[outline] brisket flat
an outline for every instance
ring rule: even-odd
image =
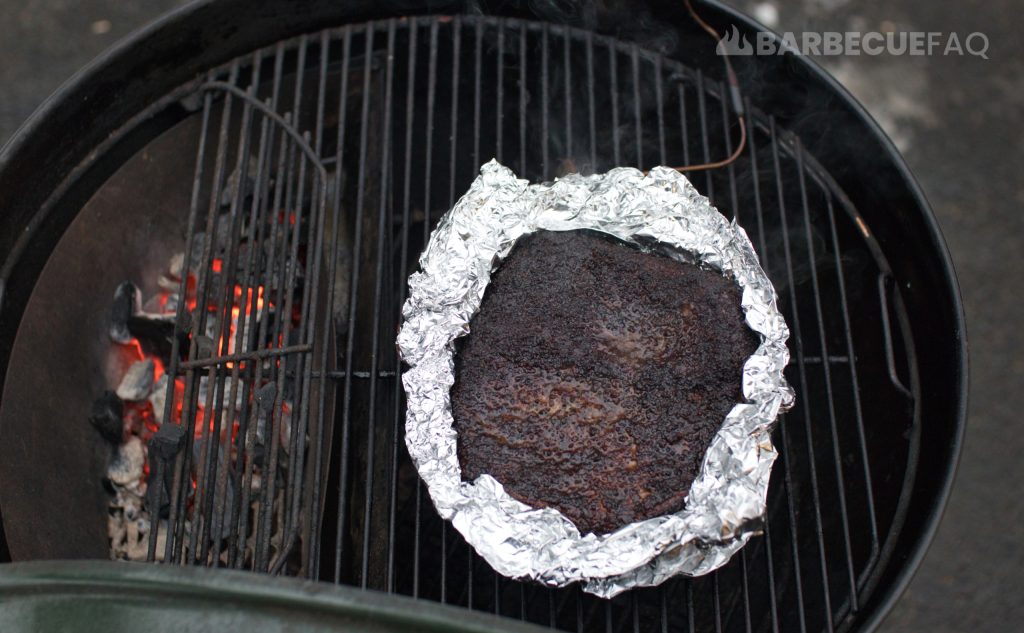
[[[631,523],[680,510],[709,444],[734,404],[741,401],[742,362],[757,349],[758,338],[745,326],[738,285],[716,272],[640,251],[615,240],[580,231],[544,232],[524,237],[494,275],[457,358],[456,379],[452,395],[459,459],[465,481],[490,473],[515,498],[533,507],[555,507],[584,532],[607,533]]]

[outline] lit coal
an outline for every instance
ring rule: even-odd
[[[139,485],[138,481],[142,478],[145,462],[145,448],[140,438],[132,436],[119,447],[107,470],[107,478],[113,483],[121,486],[130,487]]]
[[[153,413],[156,424],[160,427],[163,423],[163,419],[166,403],[168,377],[164,373],[154,384],[148,399],[153,409]]]
[[[183,272],[184,262],[184,253],[175,253],[170,259],[168,266],[168,273],[176,279],[180,281]],[[171,291],[176,291],[178,287],[176,285]],[[161,277],[164,278],[163,274]]]
[[[94,401],[89,419],[90,423],[104,439],[113,444],[119,444],[123,437],[123,402],[113,391],[106,391]]]
[[[233,235],[231,218],[230,214],[220,214],[214,222],[214,238],[211,245],[206,231],[196,232],[193,238],[190,262],[190,269],[200,269],[206,266],[207,248],[211,248],[215,256],[225,256],[232,240]]]
[[[178,305],[177,294],[170,295],[162,293],[152,296],[143,306],[141,316],[149,320],[166,321],[173,321],[176,315]],[[171,280],[175,285],[175,291],[179,282]]]
[[[153,359],[145,359],[133,363],[123,377],[116,391],[116,395],[123,400],[132,401],[141,401],[147,399],[153,389],[155,364]]]
[[[107,484],[112,493],[108,525],[111,559],[144,560],[148,557],[151,521],[158,521],[157,557],[163,554],[177,465],[186,446],[191,445],[186,474],[193,484],[184,502],[186,543],[195,529],[209,534],[219,525],[220,538],[232,534],[231,513],[244,496],[249,502],[242,515],[255,516],[263,503],[262,488],[270,445],[268,423],[278,431],[277,478],[286,478],[290,464],[292,428],[291,381],[285,381],[285,392],[280,394],[273,377],[277,367],[289,369],[288,358],[268,357],[259,361],[264,383],[254,387],[247,366],[256,361],[224,361],[212,380],[206,367],[170,376],[164,370],[175,360],[212,358],[252,349],[297,344],[294,332],[286,339],[274,334],[278,315],[263,286],[248,289],[228,281],[237,277],[246,263],[252,263],[251,271],[266,279],[294,276],[294,288],[302,292],[302,263],[284,264],[296,268],[281,270],[280,252],[273,272],[265,270],[271,239],[252,247],[244,242],[230,258],[222,234],[232,228],[224,218],[218,218],[213,252],[205,251],[206,237],[202,233],[194,243],[192,261],[204,266],[209,297],[195,296],[202,268],[186,267],[184,253],[174,255],[158,278],[156,294],[144,299],[135,284],[125,281],[118,288],[112,308],[110,336],[134,362],[125,365],[116,392],[107,392],[95,402],[90,421],[116,449],[107,471]],[[283,483],[274,494],[271,546],[274,551],[283,546]],[[238,447],[247,441],[239,436],[243,416],[249,416],[248,465],[238,461]],[[246,561],[254,556],[255,522],[244,537]],[[236,261],[234,274],[225,270],[226,261]],[[232,374],[243,368],[237,379],[232,400]],[[241,481],[249,481],[245,496],[238,493]],[[171,358],[175,342],[178,346],[178,359]],[[191,398],[191,407],[184,404],[186,390]],[[188,416],[195,416],[191,436]],[[215,481],[205,481],[215,471]]]
[[[245,178],[240,178],[241,170],[237,166],[231,173],[228,178],[224,188],[221,193],[221,205],[228,208],[232,203],[233,199],[237,198],[240,202],[244,200],[253,193],[258,174],[258,169],[255,160],[248,160],[247,169]]]
[[[220,407],[226,410],[231,407],[230,388],[231,390],[230,378],[223,379],[223,387],[217,387],[217,381],[214,382],[215,391],[220,388],[222,390],[220,403]],[[209,377],[204,375],[199,379],[198,396],[198,402],[205,406],[208,401],[209,391]],[[244,401],[244,396],[243,391],[240,387],[236,387],[236,395],[234,405],[234,413],[241,411]]]
[[[174,337],[174,325],[172,320],[150,318],[140,313],[127,319],[127,328],[131,339],[139,341],[145,354],[158,357],[165,362],[169,361]]]
[[[111,309],[111,321],[109,331],[110,338],[115,342],[128,345],[132,337],[128,327],[128,320],[142,310],[141,291],[133,283],[126,281],[119,285],[115,292],[114,298]]]
[[[270,446],[267,430],[268,426],[276,425],[279,430],[279,438],[281,449],[286,452],[290,452],[290,446],[292,423],[291,406],[285,401],[281,407],[280,414],[276,415],[273,408],[269,410],[260,409],[257,417],[256,438],[259,445]]]

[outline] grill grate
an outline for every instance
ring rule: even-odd
[[[254,145],[258,170],[278,161],[274,186],[266,171],[259,171],[249,213],[263,219],[286,207],[297,215],[286,260],[294,263],[300,239],[310,247],[296,344],[263,351],[244,345],[245,372],[239,355],[201,359],[194,338],[185,363],[169,369],[186,377],[186,418],[193,429],[198,375],[247,394],[260,389],[259,356],[290,359],[274,367],[278,395],[291,380],[301,404],[289,455],[308,464],[289,472],[285,537],[272,558],[270,512],[258,516],[257,555],[247,563],[241,553],[245,505],[214,511],[209,485],[196,488],[203,519],[200,541],[182,542],[184,450],[175,471],[170,521],[177,529],[165,548],[167,560],[218,565],[217,516],[230,516],[228,566],[299,575],[434,600],[573,631],[808,631],[849,629],[875,582],[901,524],[906,496],[898,485],[911,480],[914,468],[914,357],[885,260],[855,208],[789,132],[748,103],[749,148],[729,167],[691,176],[698,188],[748,229],[793,331],[788,379],[797,387],[797,406],[781,420],[775,438],[782,454],[774,470],[765,530],[722,570],[697,580],[680,579],[603,602],[574,588],[550,589],[500,578],[436,515],[404,449],[401,368],[393,345],[408,276],[436,221],[468,185],[481,161],[495,157],[531,180],[549,179],[570,170],[601,171],[619,165],[693,164],[726,156],[736,134],[721,84],[690,68],[631,44],[569,27],[479,16],[395,19],[322,31],[264,49],[211,73],[202,87],[202,122],[188,235],[195,234],[202,200],[210,201],[206,224],[209,234],[232,156],[242,171]],[[197,288],[206,296],[213,255],[204,250]],[[238,239],[243,197],[236,190],[230,208],[233,237]],[[215,450],[204,457],[205,481],[219,481]],[[270,284],[245,267],[239,285]],[[894,406],[908,420],[904,426],[892,423]],[[302,546],[294,565],[282,552]],[[249,456],[250,444],[235,442],[236,450]],[[256,415],[243,404],[242,420]]]
[[[294,554],[297,544],[309,541],[303,531],[319,534],[313,518],[319,515],[327,390],[313,384],[313,367],[326,374],[328,354],[322,333],[329,328],[319,289],[324,247],[327,177],[308,136],[295,134],[289,116],[275,113],[277,95],[264,102],[237,87],[239,65],[233,65],[225,81],[210,80],[202,87],[203,111],[179,297],[194,296],[194,303],[179,301],[168,374],[180,379],[169,381],[163,420],[172,420],[178,407],[185,432],[183,446],[172,459],[153,458],[153,481],[167,483],[150,486],[150,508],[168,504],[166,530],[150,530],[148,558],[187,564],[211,564],[278,572],[288,565],[305,567],[305,556]],[[260,64],[252,70],[253,80],[259,81]],[[201,206],[207,206],[205,221],[198,216]],[[207,153],[215,153],[211,170]],[[328,283],[328,305],[334,288]],[[188,345],[182,361],[180,345]]]

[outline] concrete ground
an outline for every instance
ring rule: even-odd
[[[1018,457],[1024,452],[1024,430],[1019,413],[1024,407],[1024,338],[1020,292],[1024,289],[1024,215],[1016,205],[1024,205],[1024,152],[1018,144],[1024,119],[1024,56],[1019,3],[1008,0],[963,0],[947,2],[924,0],[776,0],[763,2],[731,1],[779,31],[931,31],[987,34],[990,43],[988,58],[941,56],[832,57],[819,60],[862,101],[900,147],[932,203],[953,254],[965,302],[971,351],[971,398],[968,433],[956,488],[937,538],[911,586],[883,627],[883,632],[1000,632],[1018,629],[1024,621],[1024,602],[1013,588],[1024,581],[1024,501],[1024,470]],[[0,143],[6,140],[48,95],[91,58],[136,27],[184,2],[180,0],[0,0]]]

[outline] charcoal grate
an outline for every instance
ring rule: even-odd
[[[183,449],[170,459],[152,458],[148,503],[154,513],[167,501],[165,529],[150,530],[148,560],[233,567],[278,572],[290,566],[301,572],[309,532],[317,533],[320,505],[328,390],[313,378],[315,368],[321,377],[328,372],[328,310],[334,285],[321,292],[321,274],[330,274],[333,260],[324,257],[327,220],[327,175],[307,135],[296,134],[288,117],[274,112],[276,95],[264,101],[236,86],[237,64],[222,82],[212,77],[201,88],[203,108],[192,197],[178,297],[194,297],[178,302],[170,359],[164,420],[176,419],[175,408],[186,431]],[[215,155],[211,169],[207,153]],[[251,76],[258,81],[259,65]]]

